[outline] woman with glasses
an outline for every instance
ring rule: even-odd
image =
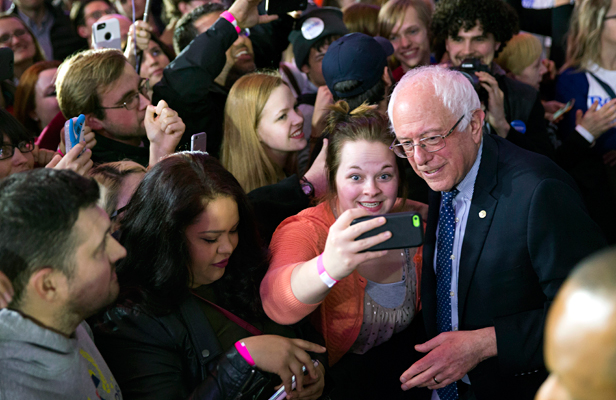
[[[60,62],[58,61],[42,61],[33,65],[25,71],[17,87],[13,112],[16,118],[31,132],[37,137],[41,132],[60,111],[56,95],[55,82],[55,75]]]
[[[37,62],[45,60],[45,57],[37,40],[26,25],[18,18],[12,15],[0,15],[0,47],[8,47],[14,52],[14,83],[17,84],[24,71],[32,65]]]
[[[290,90],[277,72],[261,72],[244,76],[237,80],[231,89],[225,105],[225,117],[221,159],[223,164],[238,180],[245,191],[249,192],[260,187],[276,183],[297,171],[296,153],[306,147],[307,143],[303,131],[303,115],[296,109],[296,101]]]
[[[261,285],[261,296],[266,314],[278,323],[293,324],[307,317],[324,336],[334,379],[345,388],[342,392],[345,398],[396,398],[403,394],[396,379],[388,380],[386,385],[377,382],[385,371],[390,373],[390,378],[397,375],[385,363],[398,364],[403,371],[411,355],[380,353],[381,345],[395,338],[409,327],[420,309],[419,290],[421,267],[421,248],[417,248],[361,253],[366,249],[389,238],[386,233],[356,242],[355,237],[385,223],[384,219],[375,219],[350,226],[354,219],[368,215],[377,215],[403,211],[419,211],[425,219],[427,212],[427,205],[405,199],[402,184],[403,162],[389,149],[392,139],[387,118],[371,107],[363,105],[349,113],[349,105],[342,100],[332,107],[327,128],[330,138],[327,157],[329,192],[323,202],[283,221],[274,234],[270,245],[271,257],[270,267]],[[381,391],[377,397],[367,394],[369,390]],[[380,356],[363,358],[365,354],[380,354]]]
[[[34,145],[34,136],[8,112],[0,108],[0,136],[2,140],[0,151],[0,179],[15,173],[31,170],[36,167],[45,167],[61,169],[70,169],[82,175],[86,173],[93,165],[91,158],[92,153],[86,144],[81,143],[77,145],[64,157],[52,151],[40,149]],[[87,144],[94,147],[95,141]]]

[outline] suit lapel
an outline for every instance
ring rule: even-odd
[[[474,191],[466,226],[462,248],[459,270],[458,291],[458,312],[460,324],[463,325],[465,305],[472,279],[488,233],[491,225],[498,200],[490,194],[497,183],[497,173],[498,147],[495,140],[489,135],[484,134],[482,156],[478,173],[475,183]]]

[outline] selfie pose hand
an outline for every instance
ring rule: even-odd
[[[386,250],[361,253],[360,252],[385,241],[391,237],[391,232],[387,231],[365,239],[354,241],[358,236],[384,224],[387,220],[383,217],[376,218],[353,225],[350,224],[354,219],[370,215],[367,211],[360,208],[348,209],[341,214],[334,224],[330,227],[322,257],[323,267],[330,277],[338,281],[348,276],[363,262],[384,256],[387,252]],[[317,272],[318,256],[296,267],[292,273],[291,286],[293,293],[298,300],[306,304],[314,304],[320,302],[326,297],[330,290],[321,280]]]

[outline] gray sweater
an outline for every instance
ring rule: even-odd
[[[71,339],[40,326],[13,310],[0,309],[0,400],[29,399],[72,399],[87,400],[106,399],[121,400],[122,396],[120,389],[106,364],[93,342],[89,326],[84,322],[80,324]]]

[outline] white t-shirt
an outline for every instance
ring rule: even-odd
[[[589,87],[587,98],[587,107],[590,108],[595,101],[599,100],[599,108],[600,108],[612,99],[609,95],[591,74],[587,72],[586,75]],[[597,64],[591,64],[587,70],[591,72],[604,82],[616,93],[616,70],[607,70],[598,66]]]

